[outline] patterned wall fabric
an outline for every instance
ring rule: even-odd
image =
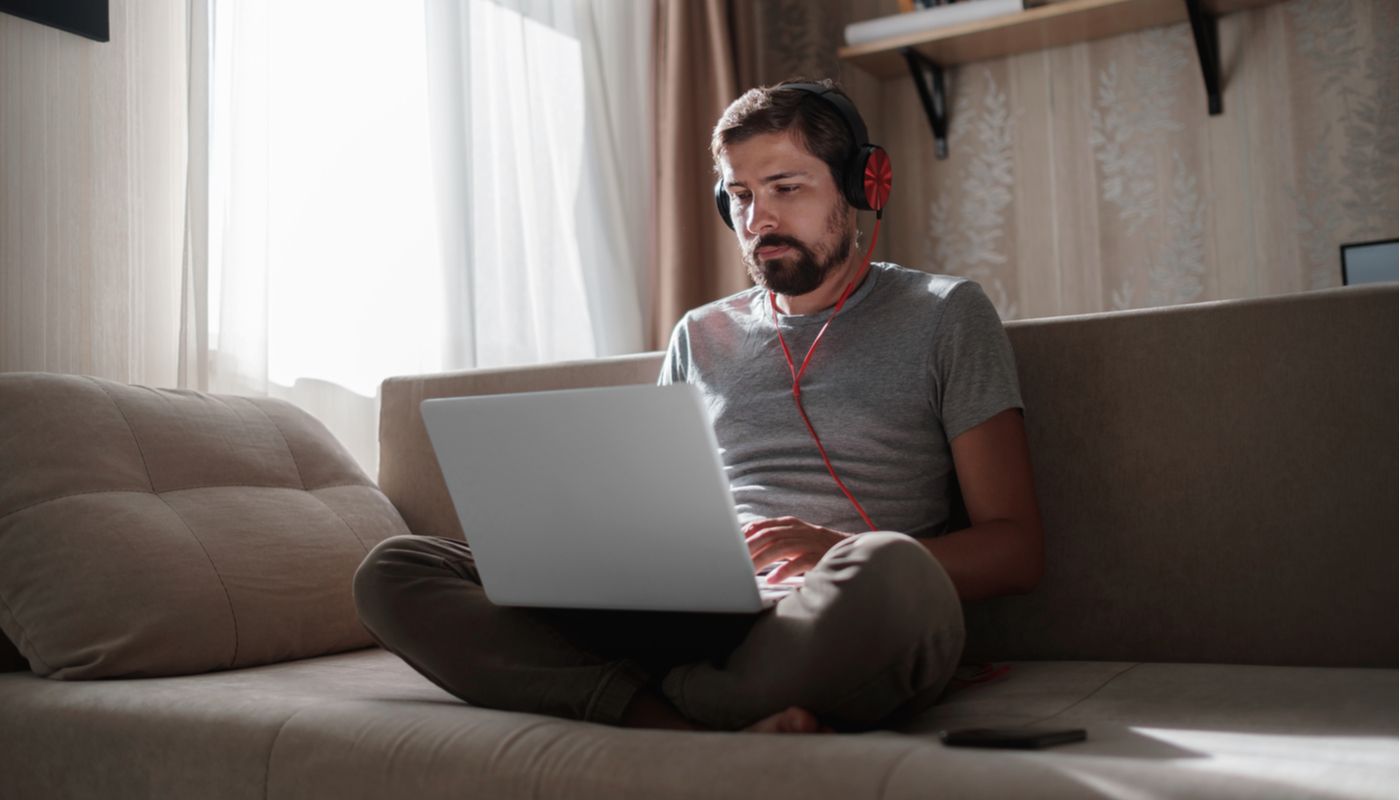
[[[1224,114],[1211,117],[1188,23],[949,69],[950,159],[935,160],[932,137],[910,78],[878,80],[834,58],[846,23],[897,11],[891,2],[755,0],[751,8],[759,80],[775,81],[791,75],[835,75],[846,84],[896,165],[895,192],[881,233],[883,257],[931,271],[968,276],[980,281],[1006,320],[1285,293],[1341,285],[1339,245],[1397,236],[1397,7],[1391,0],[1294,0],[1226,16],[1219,21]]]

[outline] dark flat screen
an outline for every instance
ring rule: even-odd
[[[7,13],[101,42],[110,41],[108,0],[0,0],[0,12]]]
[[[1343,285],[1349,285],[1383,282],[1395,282],[1400,271],[1400,252],[1397,248],[1397,239],[1385,240],[1352,244],[1345,244],[1341,247]]]

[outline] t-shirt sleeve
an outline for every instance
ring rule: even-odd
[[[658,385],[666,385],[688,381],[690,355],[688,333],[687,318],[682,318],[674,328],[661,368],[657,381]]]
[[[949,291],[930,355],[935,405],[949,441],[1008,408],[1023,409],[1013,352],[998,314],[979,284],[973,281],[964,281]]]

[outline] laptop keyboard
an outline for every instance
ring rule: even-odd
[[[767,579],[768,575],[780,566],[772,564],[759,571],[755,578],[756,582],[764,608],[769,608],[803,584],[805,575],[801,576],[790,577],[778,584],[770,584]]]
[[[787,579],[778,584],[772,584],[768,583],[767,576],[756,576],[756,582],[761,594],[768,595],[786,595],[802,585],[803,581],[801,577]]]

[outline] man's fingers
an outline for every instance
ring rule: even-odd
[[[751,558],[756,565],[761,567],[782,559],[800,555],[807,550],[799,544],[791,542],[768,542],[751,552]]]
[[[751,554],[765,547],[783,543],[794,543],[803,541],[800,529],[785,527],[776,527],[763,530],[748,537],[746,543]]]
[[[774,584],[780,583],[788,578],[802,574],[810,570],[819,561],[819,557],[809,554],[790,560],[776,569],[768,575],[767,582]]]
[[[778,572],[770,573],[770,580],[776,582],[787,576],[800,573],[810,568],[831,545],[824,535],[826,531],[794,517],[782,517],[755,521],[745,528],[746,543],[753,563],[760,568],[784,559],[789,559],[789,563],[780,568],[781,576],[775,578]]]
[[[742,527],[742,532],[746,538],[761,532],[764,530],[776,527],[790,527],[797,523],[801,522],[798,518],[790,516],[785,516],[774,518],[765,518],[753,521]]]
[[[759,535],[772,530],[791,527],[791,523],[780,519],[765,519],[756,521],[745,526],[742,531],[746,539]]]

